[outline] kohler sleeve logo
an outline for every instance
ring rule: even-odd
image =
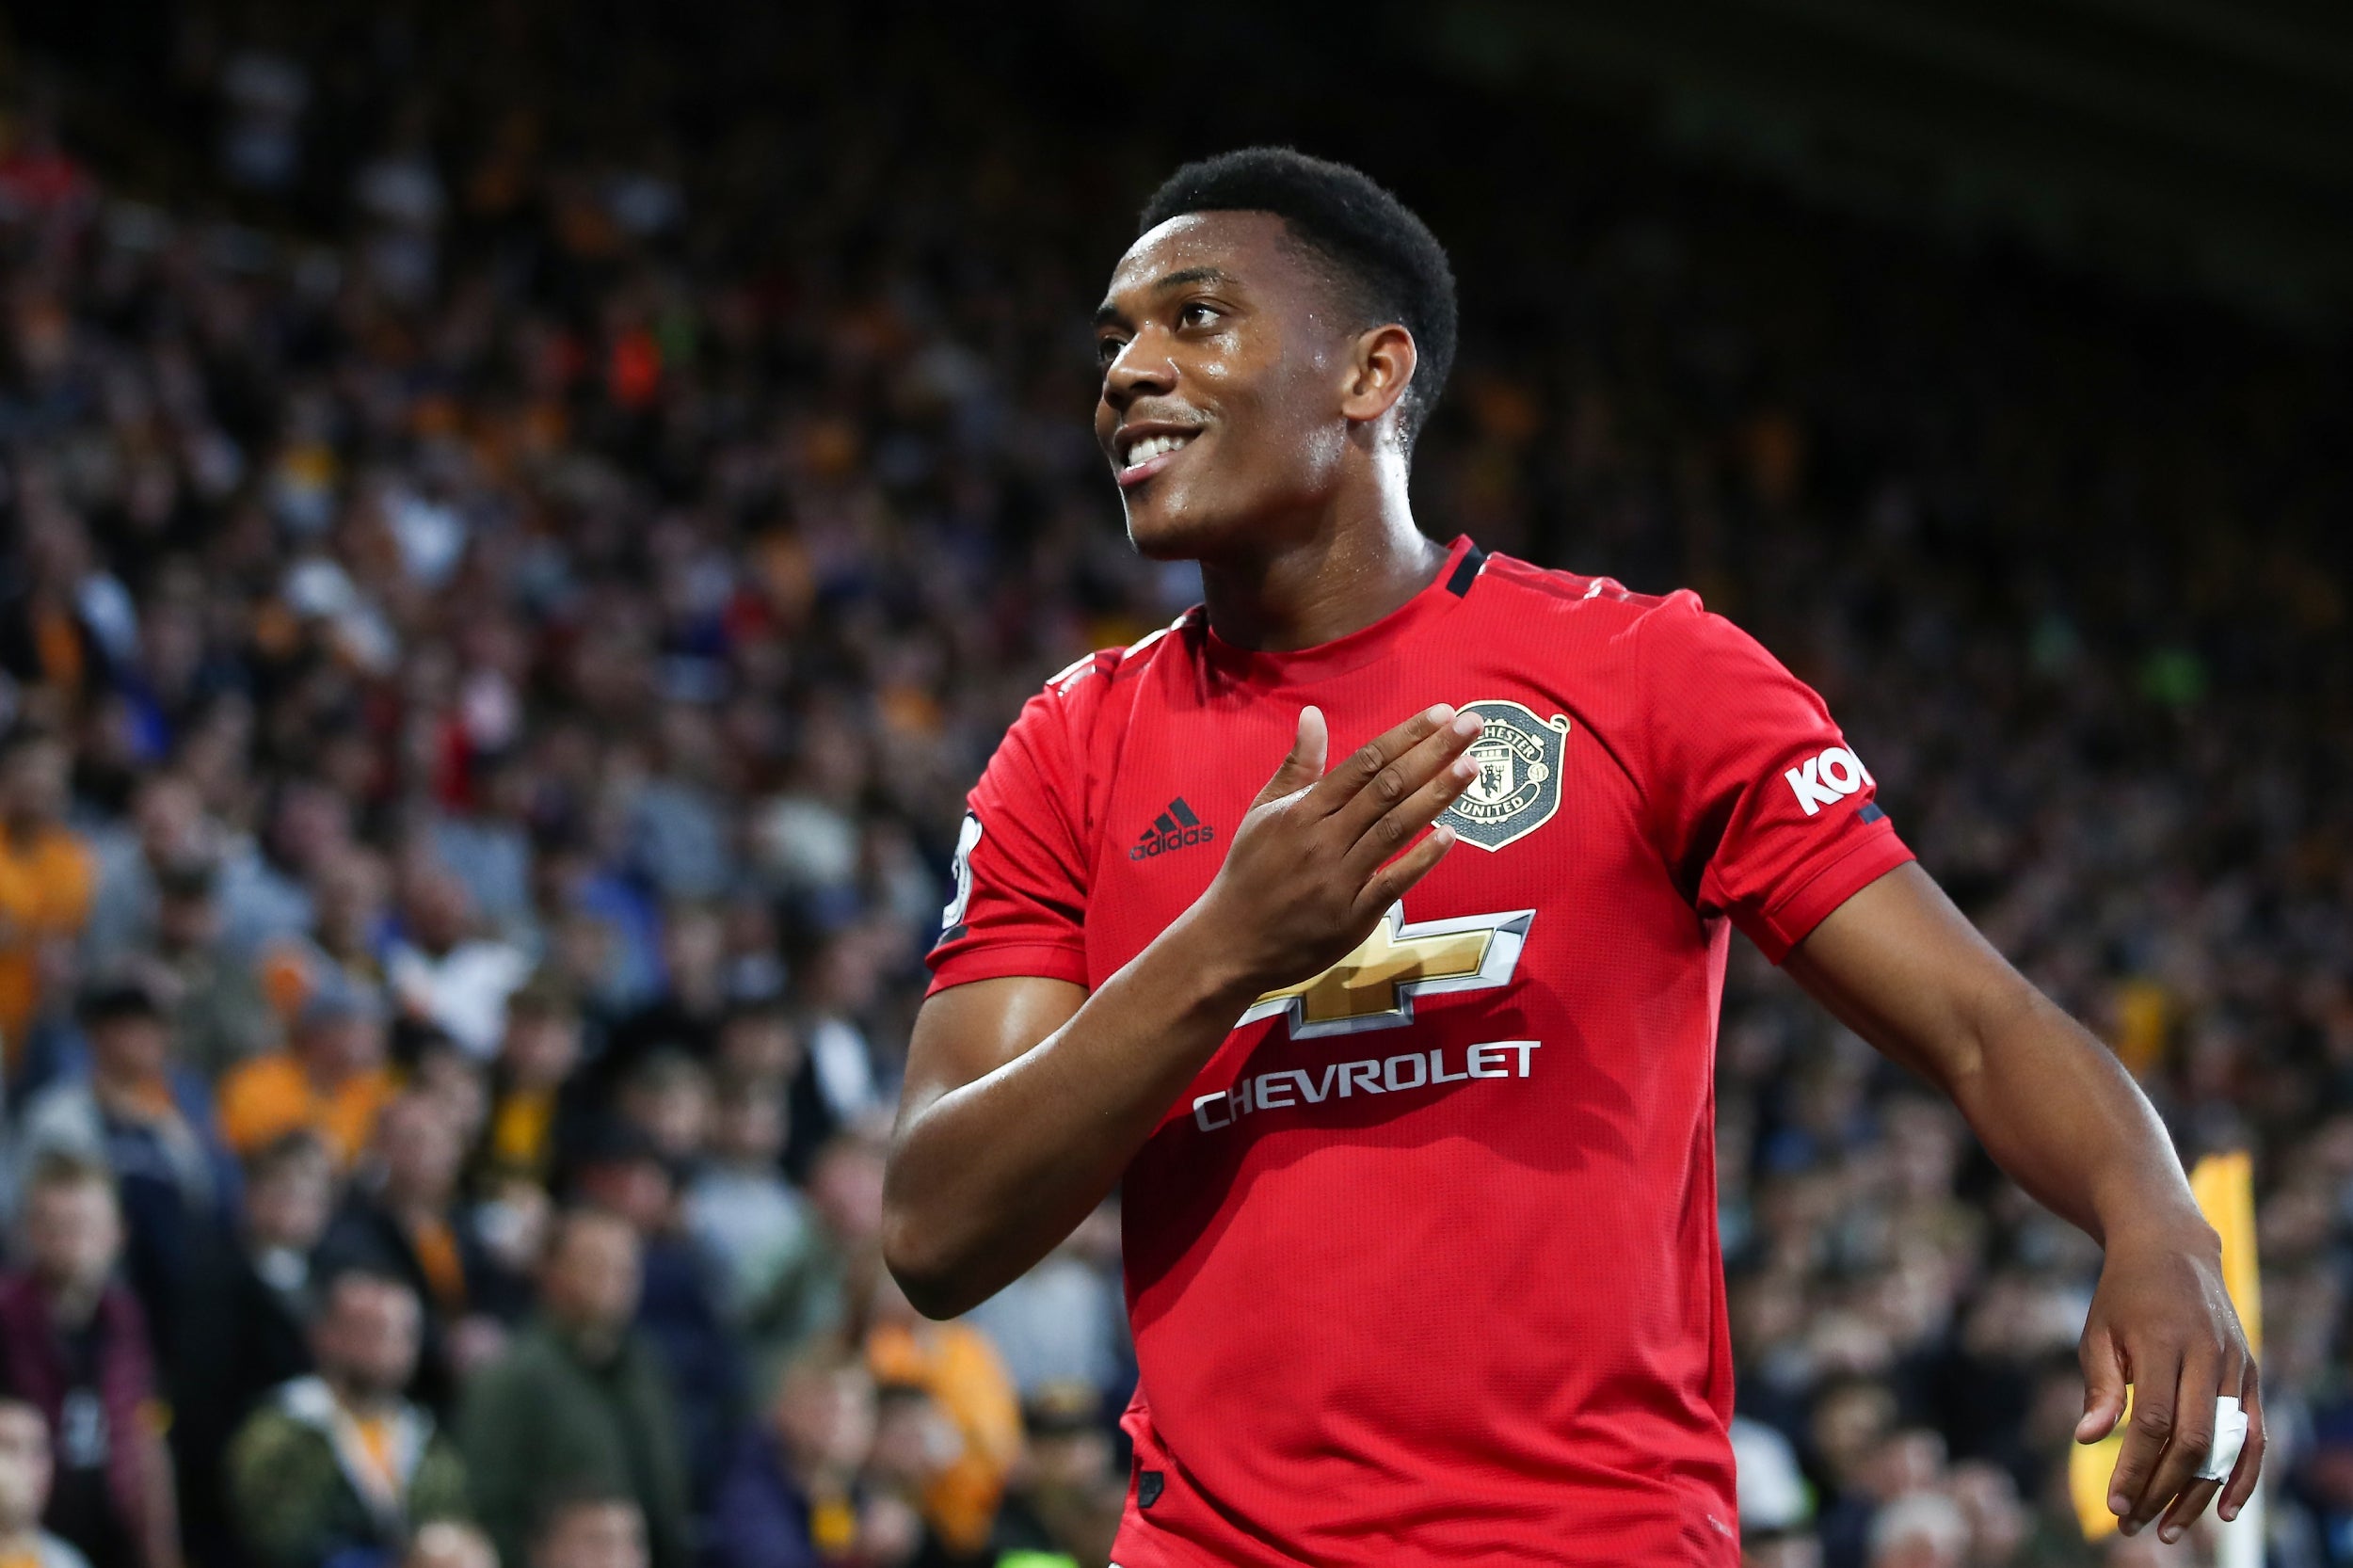
[[[1806,760],[1801,768],[1788,769],[1784,776],[1806,817],[1816,816],[1822,806],[1833,804],[1856,792],[1864,784],[1876,782],[1852,751],[1843,746],[1831,746]]]

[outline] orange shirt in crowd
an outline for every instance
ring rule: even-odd
[[[866,1342],[866,1363],[878,1383],[920,1385],[952,1419],[964,1440],[964,1453],[926,1487],[921,1512],[952,1552],[972,1552],[985,1544],[1008,1474],[1021,1450],[1021,1421],[1017,1392],[995,1350],[979,1331],[962,1323],[885,1324],[871,1330]]]
[[[255,1057],[226,1074],[217,1092],[222,1136],[240,1156],[249,1155],[288,1131],[303,1128],[318,1135],[345,1167],[366,1147],[378,1115],[396,1092],[392,1072],[381,1068],[355,1075],[331,1091],[320,1092],[293,1055],[280,1051]]]
[[[556,1091],[552,1088],[513,1089],[499,1097],[489,1118],[488,1149],[491,1165],[500,1173],[543,1180],[552,1163]]]
[[[53,828],[20,842],[13,835],[0,834],[0,1044],[12,1069],[19,1062],[26,1031],[41,1006],[40,954],[45,943],[77,937],[89,914],[95,877],[95,860],[77,834],[63,828]]]
[[[444,1222],[434,1218],[408,1228],[408,1240],[434,1298],[434,1305],[443,1313],[461,1314],[466,1304],[466,1279],[462,1255],[455,1231]]]

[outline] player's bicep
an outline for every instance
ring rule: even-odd
[[[1087,999],[1087,987],[1064,980],[1032,976],[1005,976],[958,984],[935,992],[922,1004],[912,1032],[898,1124],[900,1137],[939,1098],[979,1080],[1025,1054],[1068,1022]]]
[[[1982,1066],[1982,1044],[1991,1019],[2039,1000],[2031,984],[1991,946],[1924,870],[1911,862],[1879,876],[1829,913],[1788,952],[1784,968],[1828,1011],[1882,1052],[1948,1089]]]

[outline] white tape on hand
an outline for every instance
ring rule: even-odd
[[[2241,1453],[2249,1424],[2238,1398],[2221,1395],[2217,1401],[2215,1429],[2209,1454],[2196,1474],[2199,1480],[2220,1481],[2229,1478]]]

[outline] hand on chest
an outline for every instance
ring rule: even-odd
[[[1523,691],[1457,702],[1485,722],[1467,757],[1476,769],[1457,801],[1438,819],[1459,838],[1450,853],[1349,955],[1324,972],[1263,997],[1247,1017],[1290,1016],[1293,1034],[1341,1032],[1410,1017],[1413,996],[1499,984],[1534,920],[1565,888],[1564,870],[1591,852],[1584,842],[1604,821],[1631,832],[1630,802],[1617,799],[1625,783],[1609,769],[1591,777],[1594,748],[1558,702]],[[1128,738],[1103,801],[1088,911],[1089,967],[1099,977],[1117,969],[1189,907],[1216,876],[1234,831],[1286,752],[1299,700],[1263,699],[1231,712],[1209,709],[1161,714]],[[1402,714],[1454,695],[1397,682],[1343,709],[1331,707],[1333,767]]]

